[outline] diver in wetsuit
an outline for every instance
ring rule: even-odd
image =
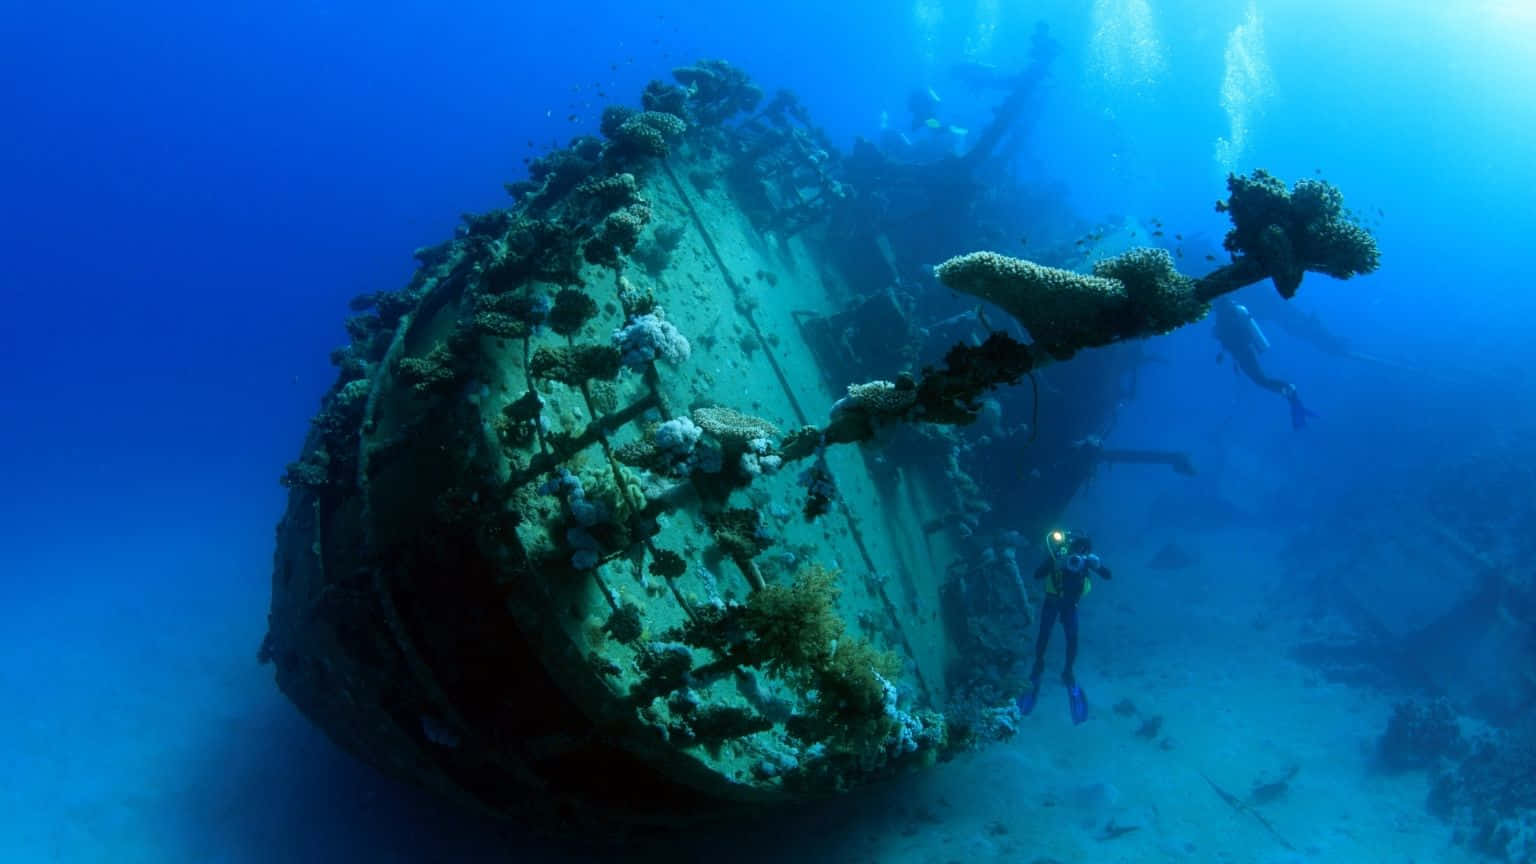
[[[1035,579],[1045,581],[1045,594],[1041,609],[1034,664],[1028,689],[1017,701],[1020,712],[1027,715],[1035,705],[1044,666],[1044,657],[1055,622],[1059,617],[1066,639],[1066,656],[1062,677],[1068,691],[1070,714],[1075,725],[1087,720],[1088,709],[1085,695],[1076,682],[1073,669],[1078,647],[1078,602],[1091,588],[1090,575],[1098,575],[1107,580],[1112,578],[1111,572],[1092,551],[1092,541],[1084,535],[1054,530],[1046,539],[1048,556],[1035,571]]]
[[[1293,429],[1305,428],[1307,418],[1317,416],[1302,404],[1294,385],[1286,381],[1266,375],[1259,363],[1259,354],[1268,349],[1269,342],[1247,308],[1229,299],[1221,299],[1213,304],[1214,320],[1214,334],[1224,352],[1232,355],[1235,367],[1260,387],[1283,396],[1289,402]],[[1217,361],[1221,361],[1222,353],[1218,352]]]

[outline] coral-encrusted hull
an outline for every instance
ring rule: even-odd
[[[921,483],[886,505],[862,453],[838,447],[792,462],[780,452],[785,439],[827,417],[841,393],[826,386],[792,311],[835,311],[846,295],[812,225],[789,237],[766,233],[743,208],[733,176],[730,137],[764,132],[718,125],[757,96],[743,76],[722,63],[683,69],[691,89],[652,85],[645,113],[611,108],[603,121],[608,140],[583,139],[536,162],[512,209],[470,218],[458,240],[417,253],[422,266],[407,289],[361,298],[348,327],[354,341],[334,357],[342,372],[287,480],[293,491],[278,537],[270,633],[263,647],[285,692],[342,746],[389,772],[498,813],[563,812],[571,816],[665,823],[707,815],[722,807],[842,790],[911,765],[929,764],[953,744],[943,714],[948,637],[935,609],[950,540],[941,531],[924,533]]]

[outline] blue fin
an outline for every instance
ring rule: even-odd
[[[1068,685],[1069,707],[1074,726],[1085,722],[1088,718],[1088,706],[1085,693],[1079,685]]]
[[[1292,393],[1289,398],[1292,424],[1294,429],[1299,430],[1306,427],[1308,418],[1316,418],[1318,415],[1304,406],[1299,397]]]
[[[1035,706],[1039,690],[1038,683],[1032,681],[1027,690],[1017,698],[1016,703],[1022,717],[1031,713]]]

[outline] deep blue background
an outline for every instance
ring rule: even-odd
[[[1224,193],[1212,146],[1226,130],[1219,94],[1227,35],[1247,11],[1227,2],[1160,4],[1152,13],[1161,71],[1144,89],[1116,91],[1092,67],[1096,21],[1088,3],[1059,2],[989,19],[986,4],[941,3],[942,21],[924,27],[911,4],[804,2],[745,4],[707,13],[693,3],[15,3],[0,7],[1,249],[0,382],[0,581],[11,694],[42,739],[58,711],[91,712],[94,701],[62,698],[54,658],[70,656],[81,685],[136,645],[147,668],[195,669],[210,656],[252,658],[261,630],[271,531],[283,503],[277,480],[331,376],[326,352],[343,341],[344,302],[356,293],[400,287],[412,271],[411,249],[443,240],[463,212],[500,206],[525,157],[594,127],[602,99],[633,102],[645,81],[698,56],[726,56],[769,89],[794,88],[840,145],[877,131],[882,109],[900,123],[908,89],[930,85],[980,127],[987,109],[944,76],[946,64],[967,57],[1017,66],[1035,19],[1045,18],[1064,45],[1026,163],[1037,180],[1063,182],[1082,219],[1151,215],[1217,242],[1224,226],[1209,204]],[[1126,416],[1142,443],[1183,443],[1239,412],[1232,428],[1317,494],[1370,480],[1361,465],[1411,472],[1469,428],[1529,410],[1527,324],[1532,318],[1533,72],[1521,59],[1536,26],[1520,8],[1462,3],[1452,12],[1358,3],[1345,15],[1320,2],[1261,5],[1273,92],[1254,119],[1244,163],[1296,180],[1320,168],[1377,227],[1385,261],[1380,274],[1345,285],[1310,277],[1299,300],[1391,364],[1340,366],[1278,336],[1274,362],[1304,385],[1324,419],[1298,441],[1262,394],[1235,393],[1202,328],[1165,339],[1155,350],[1172,359]],[[265,690],[250,703],[286,752],[329,753]],[[239,765],[262,761],[236,748],[209,754]],[[1119,0],[1096,5],[1122,16],[1146,5]],[[345,763],[312,754],[321,776]],[[159,707],[174,714],[178,689],[169,685]],[[188,696],[192,720],[206,705]]]

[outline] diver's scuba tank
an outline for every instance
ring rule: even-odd
[[[1235,309],[1245,320],[1251,332],[1253,343],[1261,353],[1270,349],[1270,344],[1256,320],[1244,305],[1236,304]]]

